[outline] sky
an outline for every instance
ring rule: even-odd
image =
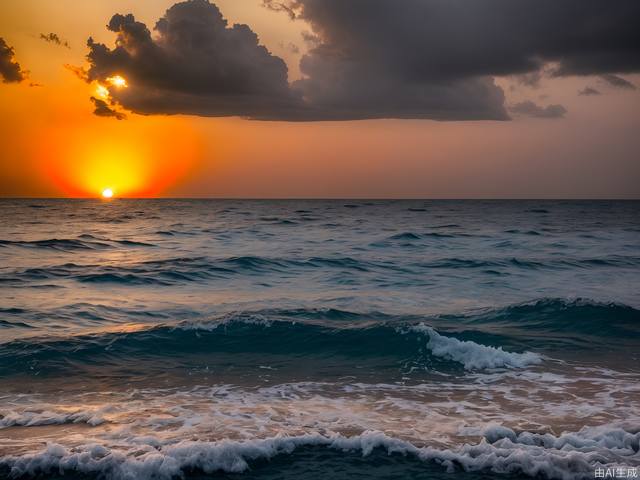
[[[108,187],[119,197],[313,198],[640,198],[640,34],[636,29],[640,11],[638,0],[342,0],[128,0],[25,0],[0,2],[0,196],[39,197],[97,197]]]

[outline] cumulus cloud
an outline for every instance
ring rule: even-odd
[[[67,48],[71,48],[69,43],[65,40],[61,39],[56,33],[52,33],[46,34],[41,33],[40,35],[40,39],[48,43],[50,43]]]
[[[266,119],[290,116],[300,102],[288,85],[286,64],[283,60],[273,55],[259,43],[257,35],[246,25],[229,26],[216,6],[205,0],[191,0],[173,5],[155,25],[156,36],[152,36],[146,25],[138,21],[131,15],[114,14],[107,28],[116,34],[116,47],[112,49],[90,38],[88,42],[90,67],[87,72],[88,79],[102,81],[114,75],[120,75],[127,79],[130,88],[111,91],[113,98],[128,109],[139,113],[190,114],[209,116],[241,116]]]
[[[126,115],[111,108],[107,102],[98,98],[94,97],[90,97],[90,99],[94,105],[95,108],[93,113],[98,116],[105,117],[112,117],[118,120],[122,120],[126,119]]]
[[[606,74],[599,77],[609,85],[613,87],[622,89],[635,90],[636,86],[632,83],[621,77],[613,74]]]
[[[449,79],[479,75],[513,75],[539,71],[547,62],[558,62],[557,75],[589,74],[636,71],[640,70],[640,36],[637,32],[636,20],[640,15],[640,3],[635,0],[620,0],[613,2],[602,0],[524,0],[517,2],[509,0],[358,0],[292,0],[288,5],[297,11],[297,17],[308,21],[327,46],[362,58],[368,54],[374,60],[414,76]]]
[[[600,91],[592,87],[588,86],[586,86],[586,87],[578,92],[579,95],[584,96],[591,96],[600,95],[601,93]]]
[[[27,78],[27,72],[23,70],[15,58],[14,49],[8,45],[4,39],[0,36],[0,75],[4,83],[19,83]]]
[[[154,26],[155,34],[131,15],[114,15],[107,28],[116,34],[115,49],[89,39],[89,80],[103,81],[112,75],[123,75],[129,82],[130,88],[111,91],[114,100],[127,109],[144,114],[191,114],[209,116],[240,116],[268,120],[346,120],[376,118],[423,118],[445,120],[508,119],[503,90],[494,81],[495,76],[513,76],[534,87],[548,64],[556,65],[550,75],[604,75],[640,71],[640,40],[634,20],[640,17],[640,3],[636,0],[520,0],[338,0],[263,0],[266,7],[307,23],[312,31],[305,35],[309,49],[300,62],[301,79],[289,85],[286,64],[260,44],[257,36],[247,25],[229,25],[215,5],[206,0],[189,0],[173,5]],[[546,118],[562,116],[557,104],[531,113]]]
[[[552,104],[545,107],[540,106],[531,101],[525,101],[512,105],[509,110],[516,115],[527,116],[537,118],[547,118],[552,119],[564,117],[567,112],[566,108],[564,106],[557,104]]]

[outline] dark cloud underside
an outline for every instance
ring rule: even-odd
[[[538,105],[531,101],[525,101],[516,104],[510,107],[511,112],[517,115],[527,116],[537,118],[563,118],[567,112],[566,108],[561,105],[555,104],[544,107]]]
[[[20,65],[15,59],[14,49],[8,45],[2,37],[0,37],[0,76],[4,83],[18,83],[26,79],[27,75],[25,71],[22,70]]]
[[[640,34],[635,21],[640,17],[640,0],[312,0],[266,1],[267,6],[309,23],[314,41],[309,52],[301,58],[300,68],[304,78],[289,85],[286,64],[260,44],[257,35],[246,25],[228,25],[216,6],[205,0],[191,0],[173,5],[155,25],[156,35],[130,15],[115,15],[107,27],[117,35],[115,49],[89,40],[89,79],[101,80],[118,73],[128,78],[130,88],[111,93],[123,107],[143,114],[180,113],[213,116],[235,115],[266,120],[345,120],[375,118],[425,118],[445,120],[508,119],[503,92],[494,82],[493,76],[513,75],[535,85],[545,64],[552,62],[557,65],[552,75],[612,75],[640,71]],[[565,114],[554,105],[536,110],[528,106],[518,113],[544,117],[559,117]]]
[[[126,115],[111,108],[108,103],[103,100],[99,99],[95,97],[89,97],[95,107],[94,111],[93,113],[98,116],[105,117],[112,117],[117,119],[122,120],[126,119]]]
[[[600,91],[592,87],[588,86],[578,92],[579,95],[584,96],[591,96],[600,95],[601,93]]]
[[[259,45],[257,35],[246,25],[228,25],[216,6],[204,0],[193,0],[173,5],[155,25],[156,37],[152,37],[150,30],[131,15],[114,15],[107,27],[117,35],[116,48],[110,49],[89,39],[89,80],[102,80],[117,73],[127,78],[130,87],[114,94],[118,101],[127,108],[140,113],[183,113],[214,116],[240,115],[255,118],[269,118],[286,115],[288,111],[299,107],[300,101],[288,87],[286,64],[283,60],[270,54],[264,46]]]
[[[610,86],[617,88],[624,89],[635,90],[636,86],[632,83],[621,77],[613,74],[606,74],[599,77]]]

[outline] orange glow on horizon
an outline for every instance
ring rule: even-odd
[[[139,119],[131,116],[129,120],[118,122],[108,119],[96,119],[101,124],[99,129],[95,125],[79,126],[49,132],[49,138],[43,144],[41,155],[46,159],[47,177],[68,197],[100,197],[104,198],[119,197],[153,197],[163,194],[185,178],[193,170],[201,156],[200,140],[182,123],[173,118]]]
[[[181,189],[191,176],[202,169],[207,143],[218,137],[216,132],[207,132],[206,138],[195,121],[181,116],[141,116],[127,111],[128,119],[121,121],[94,115],[89,97],[96,96],[98,84],[84,85],[77,80],[69,81],[69,72],[61,71],[59,80],[50,84],[45,88],[26,88],[20,85],[0,88],[0,100],[4,113],[0,138],[6,149],[0,161],[0,184],[5,192],[15,192],[22,196],[101,198],[103,189],[110,188],[116,198],[171,196]],[[108,95],[115,87],[105,81],[102,85]],[[207,152],[207,159],[215,159]]]

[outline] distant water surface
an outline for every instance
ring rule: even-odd
[[[0,477],[139,479],[208,478],[240,479],[393,478],[594,478],[595,468],[640,468],[640,201],[398,201],[42,200],[0,200]]]

